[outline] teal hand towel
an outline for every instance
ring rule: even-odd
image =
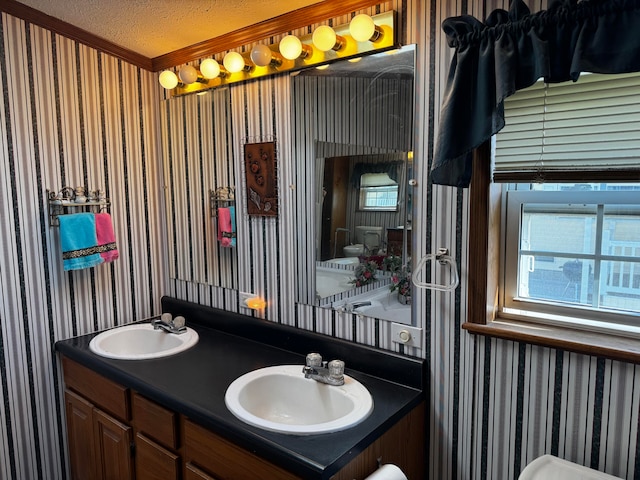
[[[103,262],[104,260],[99,253],[97,239],[94,214],[90,213],[79,213],[77,214],[59,215],[60,234],[64,271],[88,268],[93,267]]]
[[[230,219],[231,221],[231,229],[232,235],[231,242],[231,246],[234,247],[236,246],[236,222],[235,207],[231,206],[229,208]]]

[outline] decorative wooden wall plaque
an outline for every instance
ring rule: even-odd
[[[247,200],[248,215],[271,216],[277,216],[278,210],[277,182],[276,171],[276,142],[263,142],[263,143],[244,144],[244,156],[246,176]]]

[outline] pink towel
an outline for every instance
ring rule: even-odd
[[[218,235],[218,239],[222,247],[232,247],[232,240],[235,235],[232,228],[231,212],[230,212],[229,208],[223,208],[218,208],[217,215]]]
[[[95,223],[98,249],[105,262],[109,262],[117,259],[119,255],[116,244],[112,221],[109,213],[99,213],[95,215]]]

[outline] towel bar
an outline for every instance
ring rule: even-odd
[[[227,206],[235,204],[235,187],[220,187],[215,190],[209,190],[210,210],[210,216],[215,219],[217,216],[217,210],[219,206]]]
[[[68,187],[64,187],[58,191],[46,189],[47,201],[50,227],[59,226],[59,221],[58,217],[65,214],[83,212],[92,212],[97,213],[103,211],[109,211],[111,203],[108,199],[79,202],[75,201],[75,189]]]

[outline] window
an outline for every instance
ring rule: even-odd
[[[501,287],[502,291],[502,316],[535,316],[537,320],[547,323],[569,324],[574,327],[609,329],[621,325],[628,327],[640,327],[640,200],[640,184],[574,183],[557,184],[511,184],[503,186],[505,215],[502,255],[504,264]]]
[[[639,361],[640,311],[640,74],[596,75],[587,74],[576,83],[549,85],[539,83],[508,98],[505,102],[506,127],[489,143],[476,150],[470,194],[469,247],[469,320],[463,327],[473,332],[526,341],[589,353],[597,352],[614,358]],[[618,336],[602,335],[603,330]],[[495,162],[490,168],[487,163],[490,158]]]
[[[398,184],[385,173],[369,173],[361,175],[360,182],[359,209],[371,211],[396,211],[398,202]]]

